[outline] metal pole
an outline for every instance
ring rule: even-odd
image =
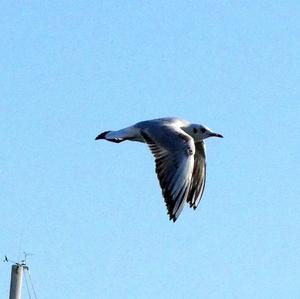
[[[10,291],[9,299],[21,299],[22,277],[23,279],[23,265],[21,264],[16,264],[12,266],[11,274],[11,278]]]

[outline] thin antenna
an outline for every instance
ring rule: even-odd
[[[3,262],[7,262],[15,264],[16,264],[18,263],[9,259],[8,258],[6,254],[3,260]]]
[[[26,265],[27,259],[28,256],[32,256],[35,254],[27,252],[23,252],[24,256],[24,259],[21,261],[24,262]]]
[[[28,270],[27,272],[30,282],[32,290],[33,290],[34,298],[37,299],[37,297],[35,289],[31,278],[30,271]]]
[[[27,279],[27,275],[26,274],[24,275],[25,279],[25,283],[27,291],[29,298],[30,299],[32,298],[30,292],[28,283]]]

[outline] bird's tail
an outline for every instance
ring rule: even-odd
[[[95,139],[96,140],[104,139],[111,142],[119,143],[125,140],[120,138],[119,138],[115,136],[112,135],[113,131],[105,131],[98,135]]]
[[[105,139],[105,140],[116,143],[119,143],[126,140],[134,140],[135,138],[134,133],[136,132],[133,132],[132,128],[127,128],[117,131],[107,131],[103,132],[96,137],[95,140]]]

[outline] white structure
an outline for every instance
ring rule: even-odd
[[[27,268],[26,264],[17,264],[19,263],[12,265],[11,276],[10,292],[9,299],[21,299],[21,292],[22,286],[23,272],[24,270],[28,270],[28,266]]]

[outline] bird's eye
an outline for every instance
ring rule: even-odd
[[[206,129],[205,128],[201,128],[201,132],[204,133],[206,132]]]
[[[197,133],[197,129],[195,128],[193,128],[193,133],[197,134],[195,133]]]

